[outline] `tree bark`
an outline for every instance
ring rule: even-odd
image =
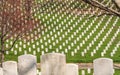
[[[3,65],[5,53],[4,46],[4,28],[2,28],[1,36],[0,40],[1,44],[0,42],[1,52],[1,57],[0,55],[1,58],[1,62],[0,60],[1,64],[1,68]]]
[[[0,54],[1,58],[1,68],[4,61],[5,53],[4,47],[3,36],[1,39],[1,56]]]
[[[109,12],[109,14],[120,17],[120,12],[109,7],[108,7],[105,5],[96,0],[83,0],[84,2],[89,4],[90,5],[94,7],[96,7],[107,12]],[[118,7],[117,9],[119,10],[120,8]],[[114,3],[115,5],[115,2],[113,2]],[[117,4],[118,3],[116,3],[116,4]],[[107,13],[106,12],[106,14],[107,14]]]
[[[3,67],[4,57],[4,52],[1,52],[1,65],[0,66]]]

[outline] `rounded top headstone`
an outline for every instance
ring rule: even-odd
[[[3,63],[3,69],[4,75],[18,75],[17,66],[17,62],[15,61],[7,61]]]
[[[2,64],[16,64],[18,62],[14,61],[7,61]]]
[[[26,55],[22,55],[18,57],[18,59],[26,57],[27,58],[36,57],[36,56],[29,54],[24,54]]]
[[[22,55],[18,57],[18,67],[19,75],[37,75],[36,72],[37,74],[36,62],[37,64],[36,56],[29,54],[24,54],[26,55]]]
[[[43,59],[47,57],[50,58],[56,58],[60,57],[65,58],[65,55],[60,53],[48,53],[43,55],[42,54],[41,59],[43,58]]]
[[[44,75],[66,75],[66,62],[65,55],[64,54],[56,53],[48,53],[41,56],[41,74]]]
[[[7,61],[3,63],[3,67],[10,67],[16,65],[18,63],[15,61]]]
[[[114,71],[113,73],[113,60],[109,58],[97,58],[99,59],[95,59],[93,62],[94,71],[94,75],[113,75]]]
[[[102,63],[107,62],[113,62],[113,60],[109,58],[98,58],[93,61],[94,62],[98,62]]]
[[[78,71],[78,65],[70,63],[66,65],[66,75],[78,75],[79,74]]]
[[[24,54],[26,55],[22,55],[18,57],[18,63],[19,61],[18,65],[20,65],[20,63],[25,65],[28,65],[29,62],[29,64],[32,63],[30,64],[35,63],[37,62],[36,57],[36,56],[29,54]],[[23,63],[21,63],[21,62],[22,62]]]
[[[66,65],[73,67],[71,66],[75,67],[78,67],[78,65],[71,63],[70,63]]]
[[[52,55],[62,56],[66,56],[64,54],[58,53],[46,53],[48,54],[44,54],[43,56]]]

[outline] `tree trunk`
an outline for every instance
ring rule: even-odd
[[[0,58],[1,56],[0,60],[1,59],[0,61],[1,65],[0,65],[2,68],[4,60],[5,56],[5,55],[4,42],[2,37],[1,39],[1,53]]]
[[[4,58],[4,50],[2,50],[0,57],[1,55],[1,66],[0,64],[1,68],[3,66]]]

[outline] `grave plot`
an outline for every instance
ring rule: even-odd
[[[120,38],[120,18],[115,16],[111,16],[105,15],[99,17],[95,17],[92,15],[97,14],[99,14],[103,12],[96,8],[90,8],[90,6],[89,5],[82,2],[77,1],[73,0],[69,1],[70,0],[66,0],[62,2],[60,1],[56,1],[50,2],[38,0],[35,5],[38,7],[32,7],[35,8],[31,11],[36,13],[33,14],[34,17],[40,21],[40,28],[38,25],[38,28],[27,38],[34,38],[29,41],[28,41],[25,39],[19,39],[14,46],[11,51],[6,51],[6,60],[10,60],[9,59],[13,60],[17,60],[17,56],[23,54],[32,54],[37,56],[39,62],[39,60],[40,56],[46,53],[56,53],[54,52],[66,54],[67,58],[67,62],[92,62],[93,59],[100,57],[108,57],[114,59],[115,62],[119,62],[120,56],[119,58],[120,41],[119,36]],[[5,45],[7,49],[13,42],[11,37],[11,40],[7,40]],[[111,1],[106,4],[110,5]],[[115,6],[113,5],[112,5],[111,8]],[[104,3],[105,3],[105,1],[101,2]],[[87,11],[84,10],[87,9]]]
[[[120,34],[120,18],[116,16],[110,15],[104,15],[97,17],[94,15],[98,15],[104,12],[97,8],[91,7],[87,4],[81,1],[71,0],[58,1],[56,0],[43,0],[35,0],[32,4],[31,9],[29,8],[25,8],[25,5],[26,6],[30,6],[28,1],[28,5],[27,4],[24,0],[17,0],[21,2],[21,5],[9,2],[9,0],[4,4],[6,5],[5,10],[5,11],[9,11],[11,9],[10,13],[14,12],[13,16],[9,24],[9,19],[8,22],[6,22],[9,26],[12,22],[16,27],[17,25],[15,21],[23,23],[20,25],[24,25],[35,24],[35,26],[34,31],[29,34],[29,37],[27,32],[27,36],[19,39],[15,42],[14,47],[9,50],[5,52],[5,60],[13,60],[17,61],[17,57],[23,54],[32,54],[36,56],[37,57],[37,61],[35,62],[40,62],[40,58],[42,54],[43,55],[47,53],[61,53],[66,55],[67,62],[82,63],[91,62],[95,59],[101,57],[107,57],[113,59],[113,62],[120,62],[120,38],[119,40]],[[14,37],[11,37],[5,41],[5,48],[8,49],[14,43],[13,40],[15,40]],[[114,8],[114,6],[111,2],[111,0],[106,3],[106,1],[107,0],[100,1],[102,2],[100,3],[104,3],[111,8]],[[86,75],[86,70],[82,70],[80,71],[83,75],[85,74]],[[27,10],[31,11],[32,15],[28,15],[26,14],[31,14],[26,11],[23,10]],[[1,11],[0,14],[0,24],[2,23],[1,20]],[[26,24],[28,20],[33,22],[28,22],[28,24]],[[2,73],[2,69],[0,69],[0,73]],[[88,73],[92,70],[88,69]],[[6,13],[7,17],[10,14]],[[32,30],[29,27],[28,28],[28,30]],[[15,13],[19,14],[14,16]],[[30,20],[34,18],[34,21]],[[32,18],[28,17],[32,16]],[[16,37],[16,33],[14,36]],[[37,23],[33,23],[36,22],[37,20]],[[25,19],[24,20],[24,21],[21,20]],[[23,30],[25,30],[24,27]],[[23,69],[19,70],[22,71],[22,70]],[[6,7],[8,6],[9,8]],[[17,12],[20,11],[19,13]],[[21,16],[24,15],[23,17]],[[0,30],[1,32],[1,27]],[[21,62],[23,61],[18,61]]]

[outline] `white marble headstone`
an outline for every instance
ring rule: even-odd
[[[99,59],[95,59],[93,63],[94,67],[94,75],[113,75],[114,71],[113,73],[113,60],[108,58],[97,58]]]
[[[78,75],[79,74],[78,71],[78,65],[74,64],[67,64],[66,69],[66,75]]]
[[[3,70],[4,69],[0,68],[0,75],[3,75]]]
[[[64,54],[56,53],[47,53],[49,54],[42,55],[41,58],[41,75],[66,75],[66,58]]]
[[[85,70],[81,70],[81,75],[85,75]]]
[[[3,63],[3,74],[6,75],[18,75],[17,66],[17,62],[13,61],[7,61]]]
[[[19,75],[37,75],[37,65],[36,67],[37,63],[36,56],[28,54],[27,55],[23,55],[18,57],[18,71]]]

